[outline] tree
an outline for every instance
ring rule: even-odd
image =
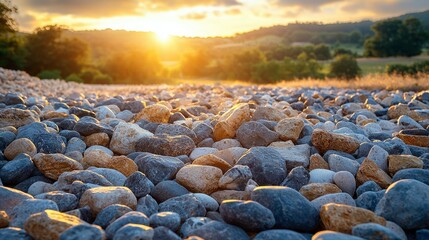
[[[14,6],[12,6],[10,1],[8,0],[0,0],[0,35],[7,33],[14,33],[16,30],[16,23],[14,19],[12,18],[12,14],[17,13],[18,9]]]
[[[344,79],[349,80],[357,77],[361,75],[361,70],[356,60],[353,56],[349,55],[338,55],[331,64],[331,68],[330,73],[332,76],[337,77],[341,79]]]
[[[59,70],[62,77],[66,77],[73,73],[79,73],[85,64],[85,61],[87,56],[88,48],[87,44],[76,38],[63,38],[62,34],[65,28],[57,25],[49,25],[44,27],[36,29],[33,34],[30,34],[27,39],[27,50],[28,48],[27,65],[26,70],[31,74],[36,75],[45,70]]]
[[[329,47],[325,45],[321,44],[314,47],[314,54],[316,59],[319,60],[328,60],[332,58]]]
[[[398,20],[388,20],[376,23],[372,28],[375,33],[375,35],[365,41],[365,55],[372,57],[408,56],[406,57],[415,56],[421,54],[422,48],[427,40],[428,34],[418,19],[414,18],[411,18],[404,21]]]
[[[203,50],[194,50],[196,51],[191,51],[184,54],[181,59],[180,63],[180,67],[182,72],[185,76],[194,77],[199,77],[204,76],[207,72],[207,68],[210,62],[210,58],[208,54]]]

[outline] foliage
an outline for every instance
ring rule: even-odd
[[[95,84],[112,84],[113,82],[113,81],[112,77],[106,74],[103,74],[95,76],[92,82],[90,83]]]
[[[58,70],[42,70],[37,76],[41,79],[61,79],[61,72]]]
[[[422,61],[424,62],[419,62],[411,64],[412,65],[397,64],[393,64],[387,65],[386,69],[386,73],[390,75],[403,75],[401,76],[409,75],[424,74],[428,74],[429,72],[429,61]]]
[[[16,31],[16,23],[14,19],[12,18],[12,14],[17,13],[18,9],[14,6],[11,5],[11,1],[7,0],[0,0],[0,35],[3,34],[12,33]]]
[[[72,73],[74,74],[70,74],[65,80],[69,82],[72,82],[83,83],[83,81],[79,76],[78,74]]]
[[[185,77],[197,77],[206,76],[207,72],[207,68],[210,62],[210,57],[208,53],[206,51],[202,50],[193,50],[195,51],[190,51],[184,54],[181,59],[180,64],[181,71]]]
[[[423,27],[420,21],[415,18],[411,18],[404,21],[398,20],[388,20],[377,23],[372,28],[376,35],[365,41],[365,55],[372,57],[408,56],[406,57],[415,56],[421,54],[423,46],[427,40],[428,34]]]
[[[40,28],[37,28],[34,33],[28,36],[27,45],[28,53],[26,70],[32,74],[37,74],[46,69],[57,69],[61,72],[62,76],[67,76],[73,73],[78,73],[84,67],[88,49],[86,44],[80,40],[75,38],[62,38],[62,34],[65,29],[63,27],[56,25],[51,25]]]
[[[8,37],[0,37],[0,66],[10,69],[23,69],[26,63],[26,59],[27,52],[24,43],[23,39],[19,38],[15,36]]]
[[[281,61],[286,57],[296,60],[303,52],[308,56],[317,60],[328,60],[332,58],[329,47],[323,44],[320,44],[315,46],[311,45],[305,46],[287,46],[281,45],[271,48],[265,49],[265,53],[268,60],[277,60]]]
[[[348,80],[353,79],[361,75],[361,70],[356,60],[353,56],[349,55],[338,55],[331,64],[331,68],[330,73],[332,76]]]
[[[341,55],[346,55],[344,54],[355,56],[356,54],[351,51],[351,50],[343,48],[336,48],[334,51],[333,56],[335,57]]]

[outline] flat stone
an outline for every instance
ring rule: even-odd
[[[246,186],[248,181],[252,178],[252,174],[250,169],[248,166],[242,165],[235,165],[235,166],[228,170],[219,180],[219,187],[225,189],[235,190],[242,191],[244,190]]]
[[[281,186],[291,187],[292,188],[298,191],[304,186],[308,184],[310,179],[310,175],[309,173],[304,167],[300,166],[301,167],[296,167],[291,170],[286,178],[281,184]]]
[[[159,104],[153,104],[155,105],[148,106],[140,111],[134,118],[135,123],[136,122],[143,119],[151,122],[158,123],[168,123],[170,116],[170,111],[166,106]]]
[[[387,188],[392,182],[392,180],[388,174],[378,167],[378,165],[370,159],[366,158],[362,163],[359,168],[356,178],[358,185],[360,185],[366,182],[367,181],[373,181],[383,188]]]
[[[384,226],[378,224],[372,223],[363,223],[365,224],[360,224],[353,227],[352,232],[353,235],[367,239],[375,238],[373,237],[376,236],[379,238],[384,239],[400,240],[401,238],[394,232],[388,228]]]
[[[354,226],[364,223],[377,223],[386,226],[386,220],[382,217],[377,216],[376,214],[370,211],[365,209],[341,204],[329,203],[330,204],[323,205],[320,211],[320,216],[323,223],[326,229],[339,232],[350,234]]]
[[[120,204],[125,205],[135,210],[137,204],[137,200],[133,193],[128,188],[124,187],[95,187],[97,188],[92,188],[85,191],[81,198],[79,203],[80,207],[89,206],[94,213],[98,213],[104,208],[110,205],[115,204]]]
[[[3,228],[8,227],[9,223],[9,218],[8,214],[4,211],[0,211],[0,228]]]
[[[191,217],[202,217],[206,215],[206,210],[204,206],[198,201],[196,197],[191,194],[187,194],[169,199],[159,205],[159,210],[162,212],[175,212],[179,214],[182,222],[183,221]]]
[[[251,121],[242,124],[238,129],[236,133],[237,137],[243,147],[248,148],[259,146],[267,146],[271,143],[278,140],[279,134],[269,129],[261,123],[253,121]]]
[[[210,147],[198,147],[193,150],[189,156],[192,161],[196,160],[198,158],[202,157],[202,156],[211,154],[216,155],[219,151],[218,149]],[[233,165],[233,163],[229,162],[227,162],[231,165]]]
[[[425,169],[411,168],[409,169],[404,169],[399,171],[393,176],[392,181],[393,182],[400,181],[398,180],[405,179],[412,179],[417,180],[428,185],[429,185],[429,170]]]
[[[234,147],[242,147],[241,143],[236,139],[223,139],[219,141],[213,143],[211,147],[215,148],[219,150],[222,150]]]
[[[134,173],[134,172],[138,171],[138,167],[136,163],[132,160],[129,158],[125,156],[113,156],[106,167],[114,169],[120,172],[126,176],[127,177]]]
[[[429,136],[419,135],[413,135],[400,133],[396,135],[399,138],[406,144],[411,145],[423,147],[429,147]]]
[[[285,113],[284,114],[281,110],[268,106],[258,106],[255,111],[253,115],[252,120],[256,121],[259,120],[263,119],[277,122],[287,117]]]
[[[88,170],[92,171],[101,175],[106,178],[109,182],[111,182],[113,186],[123,186],[127,178],[127,177],[120,172],[114,169],[107,168],[103,168],[89,167]]]
[[[328,161],[330,169],[335,172],[344,171],[350,172],[353,176],[356,175],[360,165],[356,160],[353,160],[339,155],[333,154],[332,153],[329,157]]]
[[[118,204],[113,204],[102,209],[97,215],[95,220],[93,224],[97,225],[103,228],[104,229],[117,219],[127,213],[132,211],[133,210],[129,207],[124,205]]]
[[[161,226],[162,226],[166,227],[174,232],[178,230],[181,224],[181,222],[180,215],[174,212],[160,212],[150,216],[149,221],[150,219],[150,226],[154,228]]]
[[[304,121],[300,118],[286,118],[280,121],[279,121],[275,128],[275,131],[280,135],[280,139],[284,141],[293,140],[291,141],[296,142],[298,139],[304,126]]]
[[[350,206],[356,207],[356,204],[354,200],[349,194],[345,193],[334,193],[332,194],[327,194],[319,197],[311,201],[312,205],[317,209],[320,211],[321,207],[326,204],[331,203],[342,204]]]
[[[139,224],[149,226],[149,218],[144,214],[140,212],[133,211],[126,213],[117,219],[109,225],[106,229],[106,237],[109,239],[116,237],[116,233],[123,227],[130,223],[135,224]],[[115,238],[118,239],[120,238]]]
[[[68,193],[61,191],[50,191],[52,192],[43,193],[35,196],[36,199],[40,199],[53,201],[58,207],[55,209],[51,209],[53,210],[57,210],[61,212],[65,212],[70,211],[74,209],[78,206],[78,199],[74,194]]]
[[[135,160],[139,171],[143,172],[151,181],[155,185],[163,181],[167,180],[171,180],[175,178],[176,174],[184,165],[182,161],[175,157],[164,156],[154,155],[148,155],[146,156],[138,156]]]
[[[69,172],[75,170],[82,170],[83,166],[78,162],[70,158],[69,158],[62,154],[48,154],[38,153],[32,159],[35,165],[39,170],[41,172],[47,177],[52,179],[57,180],[62,173]]]
[[[155,135],[163,135],[176,136],[185,135],[191,138],[192,140],[197,141],[197,137],[194,131],[191,129],[187,127],[181,125],[175,124],[161,124],[156,128],[155,133]]]
[[[317,209],[311,205],[309,201],[298,192],[292,188],[284,187],[266,186],[268,187],[257,187],[251,194],[251,199],[261,204],[265,207],[271,210],[276,221],[275,228],[284,228],[292,230],[309,232],[315,230],[319,221],[319,214]],[[282,209],[282,211],[278,211],[278,209]]]
[[[159,202],[163,202],[171,198],[183,195],[190,193],[186,188],[176,182],[176,181],[167,180],[159,183],[155,186],[151,193],[152,196]]]
[[[206,154],[208,155],[204,155],[196,159],[192,162],[192,164],[199,165],[204,165],[216,167],[222,170],[223,173],[227,172],[231,167],[231,166],[229,163],[222,159],[212,154]]]
[[[340,193],[342,192],[340,188],[338,188],[335,184],[329,183],[311,183],[302,187],[299,191],[302,195],[310,201],[327,194]]]
[[[410,155],[389,155],[388,158],[388,169],[390,174],[393,175],[397,172],[403,169],[414,168],[423,168],[423,162],[420,158]]]
[[[8,145],[4,151],[4,154],[7,159],[11,160],[15,158],[18,155],[22,153],[28,154],[29,156],[33,157],[37,152],[36,146],[34,145],[32,141],[26,138],[21,138],[15,140]]]
[[[271,228],[275,225],[275,221],[273,213],[269,209],[254,201],[227,200],[222,202],[219,210],[222,217],[227,223],[235,225],[249,231],[261,231],[266,230]]]
[[[110,142],[110,138],[108,134],[106,133],[100,132],[102,133],[95,133],[85,137],[84,140],[85,144],[90,147],[91,146],[97,145],[101,146],[108,147]]]
[[[68,172],[64,172],[64,173],[60,175],[57,182],[60,183],[67,184],[71,184],[76,181],[83,181],[81,182],[86,183],[93,184],[103,186],[112,186],[112,183],[108,181],[105,177],[99,174],[89,170],[76,170],[74,171]]]
[[[74,216],[52,210],[45,210],[45,211],[31,215],[27,220],[24,225],[25,230],[33,239],[38,240],[55,240],[59,239],[61,234],[67,230],[75,226],[86,223],[80,219]]]
[[[316,128],[313,132],[311,141],[316,148],[322,153],[323,153],[329,150],[335,150],[344,152],[349,153],[353,153],[359,148],[360,142],[355,139],[351,137],[339,134],[335,134],[324,131]]]
[[[218,184],[219,180],[222,176],[222,170],[216,167],[210,166],[196,165],[192,164],[184,167],[179,170],[176,175],[176,181],[185,187],[189,190],[193,192],[199,192],[203,193],[210,194],[218,189]]]
[[[197,199],[197,200],[201,202],[208,212],[209,211],[217,211],[219,207],[219,205],[217,201],[215,199],[208,195],[203,193],[195,193],[193,194]]]
[[[0,110],[0,128],[11,126],[15,127],[16,128],[35,122],[40,122],[40,119],[38,115],[33,111],[27,110],[23,110],[16,108],[8,108]]]
[[[135,146],[139,139],[144,137],[148,137],[153,136],[153,133],[141,128],[136,124],[121,122],[115,127],[110,144],[110,149],[119,154],[126,155],[136,151]]]
[[[225,138],[234,138],[237,130],[242,124],[242,123],[250,120],[250,106],[246,103],[241,103],[236,105],[223,114],[218,120],[218,122],[215,126],[213,132],[215,142]]]
[[[147,240],[151,240],[154,238],[155,232],[153,228],[142,224],[138,224],[130,223],[123,226],[119,229],[116,232],[113,238],[113,240],[132,239]]]
[[[168,156],[172,156],[189,155],[196,147],[195,143],[190,137],[183,135],[176,136],[160,135],[162,136],[143,137],[138,140],[135,146],[135,151],[145,152],[149,152],[155,154],[163,155]]]
[[[24,226],[25,221],[33,214],[39,213],[49,209],[52,210],[58,211],[58,207],[56,203],[50,200],[32,199],[27,199],[14,207],[10,215],[10,222],[9,226],[12,227],[23,228]]]
[[[311,147],[307,144],[303,144],[299,145],[286,147],[271,147],[274,149],[278,151],[282,157],[286,162],[287,169],[291,169],[297,167],[302,166],[306,168],[309,164],[311,151]]]
[[[309,172],[310,176],[309,183],[333,183],[333,178],[335,174],[335,172],[330,170],[324,169],[315,169]]]
[[[329,165],[323,158],[323,157],[318,154],[314,154],[310,156],[310,160],[309,171],[311,171],[315,169],[329,169]]]

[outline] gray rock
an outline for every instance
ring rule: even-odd
[[[171,198],[183,195],[190,193],[187,189],[178,183],[174,181],[168,180],[160,182],[156,185],[151,193],[154,199],[155,199],[159,202],[163,202]]]
[[[135,160],[139,171],[143,172],[151,182],[155,185],[165,180],[172,180],[175,176],[179,169],[183,167],[184,163],[179,159],[175,157],[164,156],[156,155],[148,155],[144,156],[140,155]]]
[[[165,227],[161,226],[159,227],[154,228],[154,234],[153,239],[173,240],[181,240],[181,239],[177,234],[173,232],[169,229]]]
[[[249,167],[245,165],[239,165],[237,164],[228,170],[219,180],[219,187],[225,189],[235,190],[242,191],[245,189],[247,183],[252,177],[252,173]]]
[[[162,226],[166,227],[174,232],[178,230],[180,226],[181,220],[180,215],[174,212],[160,212],[150,216],[149,221],[150,219],[150,226],[154,228],[161,226]]]
[[[155,135],[160,135],[177,136],[184,135],[190,137],[192,140],[197,141],[197,136],[194,131],[184,126],[175,124],[161,124],[156,128]]]
[[[246,230],[255,232],[269,229],[273,227],[276,221],[275,221],[273,213],[269,209],[254,201],[227,200],[222,202],[219,209],[221,215],[225,222],[238,226]]]
[[[296,167],[291,170],[286,178],[281,184],[281,186],[284,186],[292,188],[298,191],[302,188],[301,187],[308,184],[310,179],[310,175],[309,173],[304,167],[300,166],[301,167]]]
[[[423,129],[423,127],[413,119],[410,117],[406,115],[403,115],[398,118],[398,123],[397,121],[398,126],[399,126],[405,129],[415,129],[415,128],[419,129]]]
[[[392,179],[393,182],[400,181],[398,180],[405,179],[413,179],[421,182],[427,184],[425,185],[429,185],[429,170],[425,169],[404,169],[395,173],[395,174]]]
[[[313,231],[317,227],[319,220],[319,214],[317,209],[303,196],[297,191],[291,188],[285,187],[257,187],[251,194],[251,199],[261,204],[272,211],[276,221],[275,228],[285,228],[300,231]],[[282,209],[282,211],[278,211],[278,209]]]
[[[326,230],[325,231],[321,231],[316,233],[312,238],[312,240],[365,240],[365,239],[347,234],[337,232]]]
[[[319,197],[311,201],[311,203],[319,212],[323,205],[330,203],[334,203],[347,205],[355,207],[356,205],[355,201],[354,200],[349,194],[345,193],[335,193],[331,194],[327,194]]]
[[[195,128],[194,126],[193,131],[195,132],[196,136],[197,137],[196,142],[199,143],[205,139],[212,139],[213,137],[213,128],[210,126],[204,123],[200,123],[202,124],[198,124]]]
[[[364,208],[369,210],[374,211],[377,205],[383,197],[385,192],[384,190],[383,190],[375,192],[371,191],[369,191],[365,192],[360,195],[359,196],[356,200],[356,206],[362,208]]]
[[[258,184],[263,185],[278,185],[285,179],[287,170],[285,162],[279,152],[274,149],[265,147],[253,147],[246,152],[238,161],[237,164],[241,165],[245,165],[249,167],[252,173],[253,178]]]
[[[267,230],[259,233],[252,239],[255,240],[282,240],[289,239],[302,240],[306,240],[306,238],[301,234],[297,232],[289,230],[283,229],[277,229],[273,230]]]
[[[143,213],[147,216],[150,216],[158,212],[159,206],[156,200],[150,195],[146,195],[146,196],[139,199],[137,205],[136,210]]]
[[[135,151],[147,152],[167,156],[173,156],[188,155],[194,150],[196,146],[193,140],[189,137],[184,135],[174,136],[161,135],[161,136],[144,137],[138,140],[135,146]]]
[[[358,197],[365,192],[371,191],[373,192],[377,192],[383,189],[378,185],[378,184],[373,181],[367,181],[357,188],[356,193],[357,197]]]
[[[151,192],[154,187],[154,185],[146,176],[146,175],[141,172],[137,171],[130,175],[126,180],[124,184],[124,186],[128,187],[134,194],[137,198],[140,198],[145,196]]]
[[[351,173],[355,176],[360,166],[360,165],[357,161],[344,157],[343,157],[339,155],[334,154],[330,155],[328,160],[329,166],[330,169],[335,172],[343,171],[347,171]]]
[[[237,138],[240,142],[245,148],[249,148],[257,146],[267,146],[271,143],[278,140],[279,134],[274,131],[272,131],[265,126],[261,123],[255,121],[251,121],[242,124],[238,129],[236,133]]]
[[[180,232],[181,236],[185,238],[189,236],[192,232],[206,224],[214,220],[212,220],[206,217],[191,217],[187,219],[186,220],[182,225],[179,232]]]
[[[307,144],[303,144],[299,145],[296,145],[292,147],[284,147],[280,148],[276,147],[269,147],[276,149],[280,154],[282,158],[286,161],[286,165],[288,169],[291,169],[299,166],[308,167],[310,159],[311,151],[311,147]]]
[[[191,232],[191,236],[196,236],[200,237],[204,239],[229,239],[242,240],[246,240],[250,239],[246,233],[246,232],[242,230],[242,229],[235,226],[224,223],[217,221],[212,221],[208,223]]]
[[[197,199],[206,209],[206,211],[217,211],[219,207],[219,204],[215,199],[208,195],[203,193],[195,193],[193,194]]]
[[[72,151],[77,151],[82,153],[85,151],[86,147],[86,145],[84,141],[79,138],[75,137],[73,137],[67,142],[67,146],[65,152],[65,153],[74,152]]]
[[[113,134],[113,129],[109,126],[105,124],[100,124],[99,121],[94,118],[86,116],[80,119],[76,124],[73,129],[83,136],[88,136],[97,133],[103,132],[107,134],[108,134],[110,138]]]
[[[9,216],[11,213],[15,206],[19,204],[28,199],[32,199],[34,198],[30,195],[21,191],[12,188],[0,186],[0,200],[1,198],[0,205],[0,209],[4,210]]]
[[[98,213],[96,218],[93,224],[95,224],[103,228],[104,229],[117,219],[127,213],[132,211],[133,210],[129,207],[124,205],[118,204],[113,204],[103,209]]]
[[[154,229],[148,226],[147,226],[140,224],[136,224],[130,223],[123,226],[119,229],[118,229],[113,238],[113,240],[121,240],[125,239],[130,240],[152,240],[154,235]]]
[[[35,196],[36,199],[41,199],[50,200],[56,203],[58,207],[59,211],[64,212],[69,211],[75,209],[78,205],[78,201],[77,197],[73,194],[60,191],[50,191],[52,192],[43,193]]]
[[[10,222],[9,226],[12,227],[24,228],[24,224],[27,219],[33,214],[37,213],[42,212],[49,209],[58,211],[58,207],[56,203],[50,200],[30,199],[28,199],[15,206],[12,211],[10,215]]]
[[[64,153],[66,148],[66,147],[65,143],[63,139],[60,135],[52,133],[42,133],[44,134],[40,134],[34,139],[34,143],[37,148],[38,153],[44,153],[48,154],[59,153]]]
[[[368,154],[367,158],[368,158],[374,161],[382,170],[387,171],[387,159],[389,154],[387,151],[380,147],[376,145],[372,147]]]
[[[82,181],[83,183],[87,183],[94,184],[102,186],[112,186],[112,183],[109,181],[103,176],[99,174],[89,170],[76,170],[74,171],[62,173],[59,177],[57,182],[60,183],[67,184],[71,184],[75,181]]]
[[[388,228],[378,224],[372,223],[366,223],[364,224],[360,224],[353,227],[352,231],[352,235],[371,240],[372,239],[377,239],[396,240],[401,240],[401,238],[394,232]]]
[[[22,138],[26,138],[30,139],[33,143],[35,142],[35,138],[39,135],[45,133],[49,133],[47,129],[47,125],[45,123],[35,122],[34,123],[28,124],[19,128],[18,127],[18,132],[16,138],[17,139]]]
[[[334,183],[344,192],[348,193],[351,196],[353,196],[355,192],[356,188],[356,181],[352,173],[351,173],[347,171],[342,171],[335,173],[335,174],[333,178]]]
[[[429,228],[429,201],[422,201],[422,199],[429,199],[429,186],[421,182],[410,179],[406,179],[395,182],[394,184],[390,185],[385,194],[378,204],[375,210],[376,214],[388,220],[396,223],[404,229],[412,229]]]
[[[109,225],[106,229],[106,235],[108,239],[112,239],[116,234],[117,231],[124,226],[130,223],[135,224],[140,224],[144,225],[149,226],[149,218],[144,214],[140,212],[133,211],[126,213],[117,219]]]
[[[333,181],[333,177],[335,176],[335,172],[330,170],[324,169],[313,169],[315,170],[311,170],[309,174],[310,176],[309,183],[332,183]]]
[[[36,169],[36,168],[33,162],[27,154],[22,154],[24,155],[18,155],[14,160],[7,162],[4,166],[0,168],[0,178],[4,184],[9,185],[15,185],[29,178]]]
[[[416,233],[416,240],[424,240],[429,238],[429,229],[420,229],[422,230],[417,230]]]
[[[31,236],[27,234],[25,230],[18,228],[12,227],[8,227],[6,228],[1,228],[0,231],[0,239],[11,240],[32,240]]]
[[[105,239],[105,234],[103,230],[100,227],[92,225],[85,224],[81,224],[72,227],[63,232],[60,236],[59,240],[101,240]]]
[[[126,180],[127,179],[125,175],[118,171],[114,169],[106,168],[89,167],[87,170],[89,170],[99,174],[106,178],[109,182],[111,182],[113,186],[123,186]]]
[[[191,194],[187,194],[169,199],[159,205],[159,212],[175,212],[179,214],[182,222],[183,221],[190,217],[202,217],[206,215],[206,210],[203,204],[199,202],[197,198]]]

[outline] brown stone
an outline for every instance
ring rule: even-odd
[[[326,131],[319,129],[314,129],[311,140],[313,144],[319,151],[319,152],[324,153],[329,150],[335,150],[344,152],[349,153],[353,153],[359,148],[360,144],[357,140],[351,137],[345,135],[330,133]]]
[[[232,166],[229,163],[222,159],[212,154],[208,154],[200,157],[199,157],[192,162],[192,164],[201,165],[213,166],[218,168],[222,170],[223,174],[224,173],[229,170]]]
[[[391,178],[388,174],[378,167],[378,165],[373,161],[367,158],[362,162],[362,163],[359,168],[357,173],[356,178],[358,185],[360,185],[367,181],[373,181],[383,188],[387,188],[392,183],[392,179]]]
[[[137,171],[138,171],[138,167],[135,162],[131,159],[125,156],[116,156],[112,157],[107,167],[110,168],[114,169],[120,172],[126,176],[128,177],[129,176],[133,173]]]
[[[218,184],[219,180],[222,176],[222,171],[218,167],[199,165],[192,164],[184,167],[179,170],[176,175],[176,181],[185,187],[189,190],[196,193],[201,193],[210,194],[215,191],[219,188]]]
[[[110,165],[109,164],[111,160],[112,156],[101,150],[99,150],[95,149],[97,150],[92,150],[84,154],[84,158],[82,160],[82,164],[85,169],[91,166],[103,168],[105,168]]]
[[[286,118],[278,122],[278,123],[275,127],[275,131],[280,134],[280,139],[284,141],[292,140],[293,142],[297,141],[304,126],[304,121],[300,118]]]
[[[125,205],[135,210],[137,204],[137,200],[135,196],[130,189],[126,187],[115,186],[113,187],[97,187],[86,190],[83,194],[81,198],[79,203],[80,207],[89,206],[91,210],[95,215],[99,213],[102,209],[113,204],[120,204]]]
[[[56,211],[52,210],[45,210],[45,211],[31,215],[27,220],[24,225],[25,230],[33,239],[38,240],[56,240],[60,239],[61,234],[68,229],[77,225],[88,224],[77,217]]]
[[[85,143],[88,147],[96,145],[107,147],[109,146],[110,139],[107,133],[95,133],[85,137],[84,141]]]
[[[8,126],[12,126],[16,128],[29,124],[33,122],[40,122],[40,118],[39,117],[35,111],[26,110],[22,110],[17,108],[9,108],[1,110],[0,111],[0,128],[6,127]]]
[[[78,162],[62,154],[46,154],[40,153],[35,155],[32,159],[35,165],[39,170],[43,174],[47,177],[52,179],[57,180],[60,175],[65,172],[69,172],[75,170],[83,170],[83,166]]]
[[[310,160],[309,171],[316,169],[329,169],[329,165],[323,158],[323,157],[316,153],[310,156]]]
[[[151,122],[160,123],[168,123],[170,116],[170,112],[169,108],[163,105],[159,104],[155,104],[147,107],[143,109],[140,113],[136,114],[135,119],[134,117],[135,122],[143,119]]]
[[[19,190],[14,189],[8,187],[0,186],[0,209],[10,215],[14,207],[19,204],[28,199],[33,199],[33,196],[30,195]]]
[[[262,119],[268,120],[271,121],[275,121],[277,122],[287,117],[285,113],[284,113],[278,109],[271,107],[267,106],[267,107],[262,106],[258,106],[256,110],[253,115],[252,120],[256,121]]]
[[[0,228],[3,228],[8,227],[9,223],[9,218],[8,214],[4,211],[1,211],[0,209]]]
[[[220,204],[225,200],[232,200],[230,199],[237,200],[249,200],[250,198],[250,192],[245,191],[229,190],[220,190],[222,191],[217,191],[211,194],[210,196],[213,198]]]
[[[405,144],[411,145],[423,147],[429,147],[429,136],[419,135],[411,135],[405,134],[399,133],[401,134],[397,134],[397,137],[404,141]]]
[[[54,118],[65,118],[69,115],[67,113],[61,112],[51,111],[47,111],[49,112],[44,112],[41,117],[41,118],[46,120]]]
[[[337,193],[341,193],[342,191],[337,185],[330,183],[311,183],[301,187],[301,188],[299,192],[310,201],[311,201],[321,196],[323,196],[327,194]]]
[[[389,172],[392,176],[397,172],[403,169],[414,168],[423,168],[424,163],[421,159],[415,156],[409,155],[389,155],[388,158],[388,168]]]
[[[250,106],[246,103],[241,103],[236,105],[223,114],[218,120],[218,122],[215,126],[213,132],[214,130],[214,140],[217,141],[227,138],[234,138],[237,130],[241,125],[242,123],[250,120]]]
[[[326,229],[329,230],[350,234],[351,234],[353,227],[359,224],[368,223],[376,223],[385,226],[387,221],[383,218],[378,216],[373,212],[369,210],[361,208],[340,204],[330,203],[322,206],[320,212],[320,216],[323,223]]]
[[[400,103],[400,104],[389,107],[387,115],[388,115],[389,119],[396,119],[403,115],[409,115],[409,114],[411,111],[408,105]]]
[[[21,138],[15,140],[8,145],[4,151],[4,154],[7,159],[11,160],[21,153],[25,153],[31,156],[32,157],[37,153],[37,149],[35,145],[34,145],[32,141],[26,138]]]
[[[2,127],[0,128],[0,132],[7,131],[9,131],[15,134],[16,136],[17,132],[17,129],[15,127],[11,126],[6,126],[8,127]]]

